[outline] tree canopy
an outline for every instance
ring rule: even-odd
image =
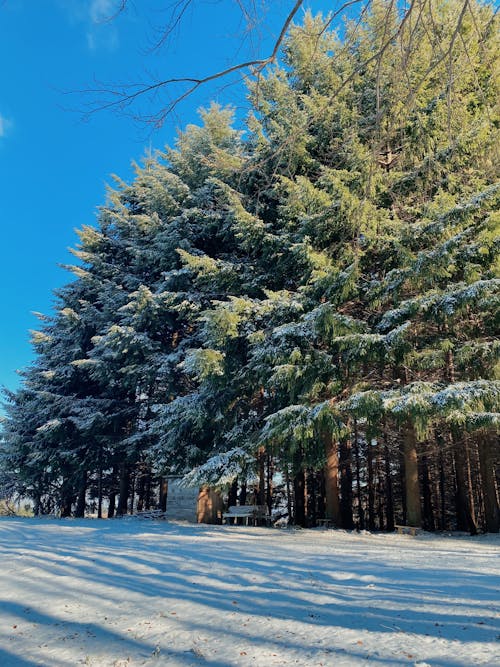
[[[149,489],[165,474],[183,474],[193,484],[257,486],[261,501],[272,504],[272,479],[277,472],[288,488],[288,510],[303,526],[326,514],[342,527],[393,528],[395,521],[435,528],[499,530],[498,465],[498,201],[499,61],[498,19],[490,6],[474,2],[419,0],[402,18],[395,2],[375,0],[359,21],[349,21],[338,30],[331,17],[307,13],[302,24],[292,25],[282,43],[280,59],[248,86],[252,109],[243,131],[233,128],[233,110],[215,105],[201,111],[201,124],[181,131],[175,147],[147,156],[130,185],[117,178],[100,212],[99,225],[80,230],[73,281],[56,293],[56,310],[32,336],[38,358],[24,372],[22,389],[8,395],[2,458],[4,487],[33,498],[37,510],[82,514],[89,503],[106,495],[112,512],[121,513],[152,502]]]

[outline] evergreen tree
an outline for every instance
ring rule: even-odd
[[[36,500],[37,508],[82,513],[86,497],[109,495],[111,511],[122,513],[151,502],[149,487],[165,473],[188,473],[189,481],[229,487],[244,503],[248,485],[256,482],[258,503],[271,505],[273,468],[282,471],[289,494],[288,508],[297,524],[310,525],[324,514],[344,528],[393,529],[395,521],[435,528],[499,531],[498,478],[498,225],[498,22],[490,7],[473,2],[416,2],[403,22],[394,3],[376,0],[361,22],[347,23],[341,37],[330,30],[330,19],[306,14],[303,25],[292,27],[284,44],[281,63],[249,90],[254,110],[247,123],[248,137],[232,128],[232,112],[215,105],[202,113],[202,124],[180,133],[176,147],[148,158],[130,185],[118,180],[99,216],[99,225],[81,230],[75,281],[59,292],[55,317],[46,319],[34,340],[38,356],[20,391],[11,395],[2,456],[15,471],[13,485]]]

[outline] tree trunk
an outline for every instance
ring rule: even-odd
[[[341,473],[340,489],[341,493],[340,509],[341,517],[341,527],[345,529],[354,529],[353,514],[352,475],[351,462],[351,443],[349,438],[340,441],[339,454],[339,465]]]
[[[257,459],[259,478],[259,484],[257,498],[257,504],[261,506],[265,504],[265,460],[266,456],[264,447],[260,447],[258,452]]]
[[[356,485],[357,495],[358,515],[357,530],[365,530],[365,515],[364,508],[361,485],[360,458],[360,444],[356,420],[354,420],[354,448],[356,468]]]
[[[376,527],[375,522],[375,497],[374,474],[373,447],[372,443],[368,439],[366,444],[367,450],[367,473],[368,495],[368,530],[375,531]]]
[[[306,527],[305,502],[305,478],[304,471],[300,470],[295,474],[293,482],[294,494],[294,524]]]
[[[338,475],[339,477],[339,464],[338,445],[333,441],[332,437],[325,434],[324,441],[324,445],[326,461],[324,469],[325,503],[325,510],[326,518],[331,519],[337,527],[342,525],[342,521],[340,507],[339,484]]]
[[[307,498],[307,524],[311,527],[316,527],[317,523],[317,505],[316,475],[312,468],[309,468],[307,472],[306,486],[307,490],[306,496]]]
[[[294,517],[293,524],[303,526],[301,527],[306,527],[305,503],[305,478],[304,471],[302,467],[303,461],[302,453],[299,448],[294,454],[294,468],[295,472],[293,481],[294,501]]]
[[[494,457],[495,446],[498,450],[498,437],[494,434],[480,434],[478,442],[479,459],[485,514],[485,524],[487,532],[496,533],[500,532],[500,513],[498,496],[495,477],[495,455]]]
[[[37,516],[35,517],[41,516],[42,512],[41,497],[39,493],[37,493],[34,500],[34,516]]]
[[[141,464],[138,470],[137,475],[138,479],[137,484],[137,497],[138,495],[137,504],[137,511],[140,512],[144,511],[145,498],[146,480],[146,473],[145,464]]]
[[[326,518],[326,506],[325,501],[326,501],[325,478],[325,470],[324,468],[316,472],[316,482],[318,490],[317,503],[317,514],[319,519],[323,519]]]
[[[239,497],[239,503],[240,505],[244,505],[246,504],[247,494],[247,485],[245,480],[243,483],[242,481]]]
[[[420,496],[418,469],[418,463],[415,432],[412,425],[407,425],[404,431],[403,438],[403,451],[405,482],[406,516],[408,525],[413,526],[420,527],[422,523],[421,503]]]
[[[99,444],[98,459],[98,489],[97,487],[98,498],[97,515],[98,519],[102,519],[102,512],[103,490],[103,449],[102,444]]]
[[[378,524],[378,529],[383,531],[385,526],[384,515],[384,504],[383,481],[383,469],[382,448],[381,443],[379,440],[377,444],[375,461],[376,471],[376,480],[375,489],[376,493],[375,502],[377,512]]]
[[[432,501],[431,482],[427,457],[423,456],[421,461],[422,479],[423,510],[423,524],[426,530],[433,531],[435,530],[434,512],[433,510]]]
[[[81,474],[80,482],[77,499],[75,511],[75,517],[79,518],[83,518],[85,513],[86,501],[87,479],[87,471],[83,470]]]
[[[123,516],[123,514],[127,512],[128,497],[129,483],[129,475],[128,468],[125,462],[120,463],[119,495],[119,499],[116,511],[116,516]]]
[[[472,536],[477,534],[477,527],[474,516],[471,501],[470,489],[468,483],[468,462],[465,441],[454,435],[452,437],[455,468],[456,490],[457,529],[461,530],[468,530]]]
[[[383,436],[384,442],[385,484],[387,531],[391,532],[394,531],[394,505],[393,490],[390,453],[389,450],[387,432],[384,424]]]
[[[162,477],[160,481],[159,498],[159,509],[163,512],[167,511],[168,487],[168,481],[166,477]]]
[[[149,467],[146,475],[145,494],[145,510],[150,510],[152,503],[152,475],[151,468]]]
[[[228,507],[230,507],[235,506],[237,502],[238,492],[238,477],[236,477],[233,481],[229,489],[228,496]]]
[[[289,525],[293,523],[292,508],[291,485],[290,480],[289,465],[287,462],[285,465],[285,473],[286,495],[287,502],[288,520]]]
[[[220,522],[220,518],[223,510],[223,501],[220,493],[206,486],[200,489],[197,505],[197,519],[198,523],[216,524]]]
[[[114,492],[110,492],[109,495],[109,500],[107,517],[112,519],[115,515],[116,501],[116,493]]]
[[[73,500],[73,489],[68,479],[63,479],[61,491],[60,510],[60,514],[61,518],[67,518],[71,516],[71,512]]]
[[[130,475],[130,480],[129,484],[130,488],[129,496],[129,514],[132,515],[134,514],[135,494],[136,485],[136,481],[137,475],[135,469]]]
[[[446,530],[446,524],[447,526],[446,517],[446,478],[445,474],[443,454],[440,448],[439,457],[439,487],[440,509],[440,530],[442,531]]]
[[[273,474],[274,476],[273,461],[271,455],[267,454],[266,459],[267,475],[266,498],[266,503],[268,510],[270,517],[272,513],[273,497]]]

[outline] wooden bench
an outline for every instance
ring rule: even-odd
[[[268,509],[266,505],[239,505],[235,506],[229,506],[228,511],[222,514],[223,523],[230,523],[232,519],[234,525],[236,524],[236,520],[240,518],[246,520],[246,526],[251,521],[254,525],[258,525],[258,523],[264,521],[266,525],[270,525],[271,518],[268,512]]]
[[[333,519],[329,518],[323,518],[321,519],[317,519],[316,523],[317,523],[318,527],[325,528],[325,529],[334,528],[335,526]]]
[[[150,510],[146,511],[138,512],[134,515],[139,519],[163,520],[167,519],[167,514],[161,510]]]
[[[412,536],[415,536],[421,532],[421,528],[413,526],[400,525],[396,525],[394,526],[398,534],[408,534]]]

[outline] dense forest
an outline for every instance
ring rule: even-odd
[[[80,229],[73,280],[56,292],[54,315],[40,317],[40,329],[32,335],[37,359],[24,371],[21,389],[7,394],[0,463],[2,493],[32,498],[36,512],[81,516],[90,508],[108,517],[157,505],[164,476],[184,475],[187,483],[224,489],[231,504],[250,502],[284,507],[291,523],[309,527],[325,516],[344,529],[392,530],[400,523],[438,530],[499,531],[498,338],[499,123],[499,61],[498,20],[491,6],[471,0],[419,0],[402,22],[395,2],[377,0],[366,14],[335,31],[328,18],[306,14],[303,23],[290,28],[278,63],[249,83],[250,115],[235,125],[232,110],[216,105],[201,111],[201,123],[180,133],[175,147],[146,157],[131,184],[117,179],[100,211],[98,225]]]

